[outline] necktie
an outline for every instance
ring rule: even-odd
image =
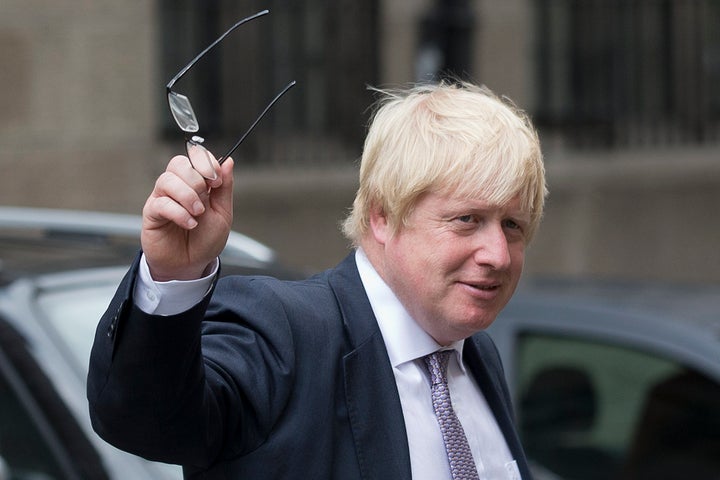
[[[452,351],[441,351],[422,357],[430,374],[433,407],[440,427],[448,457],[453,480],[478,480],[477,471],[467,439],[461,424],[453,409],[447,379],[447,364]]]

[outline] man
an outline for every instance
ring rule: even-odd
[[[485,89],[468,84],[444,84],[383,93],[364,144],[359,191],[343,230],[356,248],[340,265],[302,282],[285,282],[268,278],[228,277],[217,281],[218,258],[232,222],[232,159],[216,167],[217,179],[205,180],[184,157],[174,157],[158,181],[143,210],[142,255],[128,274],[99,325],[91,360],[87,391],[95,431],[114,445],[151,459],[182,464],[187,478],[228,479],[530,479],[530,473],[513,425],[510,400],[497,352],[484,330],[509,300],[521,275],[525,250],[542,217],[545,193],[544,167],[537,137],[526,116]]]

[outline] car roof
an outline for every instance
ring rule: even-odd
[[[720,380],[720,286],[712,285],[673,284],[647,281],[609,280],[567,278],[561,279],[535,278],[522,281],[515,295],[488,330],[501,351],[511,352],[511,338],[529,334],[581,338],[586,341],[606,343],[674,358],[684,364],[693,366]],[[504,362],[512,368],[513,358],[503,358]]]
[[[576,308],[599,311],[618,316],[629,315],[640,317],[649,317],[664,321],[678,323],[710,335],[720,341],[720,285],[692,283],[677,283],[620,279],[584,278],[555,278],[537,277],[522,281],[512,302],[521,303],[533,303],[536,309],[543,305],[551,309],[564,308]]]
[[[74,210],[16,207],[0,207],[0,285],[21,276],[82,268],[88,268],[129,264],[140,249],[139,239],[142,219],[136,215]],[[261,243],[237,232],[231,232],[223,255],[223,263],[229,267],[240,267],[271,270],[277,266],[277,259],[274,251]]]

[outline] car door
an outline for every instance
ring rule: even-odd
[[[707,480],[720,478],[720,358],[717,339],[705,338],[680,325],[666,325],[648,318],[628,316],[614,316],[610,310],[567,309],[528,304],[511,310],[491,328],[506,366],[506,373],[513,392],[522,442],[539,479],[590,480],[602,479],[653,480],[689,478]]]
[[[0,317],[0,479],[25,480],[35,479],[50,480],[104,480],[108,478],[96,452],[63,403],[47,377],[37,365],[30,354],[26,340],[9,324]]]

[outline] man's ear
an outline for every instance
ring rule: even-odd
[[[369,225],[371,233],[377,243],[384,245],[391,235],[391,228],[386,214],[383,208],[379,205],[375,205],[370,209],[369,220]]]

